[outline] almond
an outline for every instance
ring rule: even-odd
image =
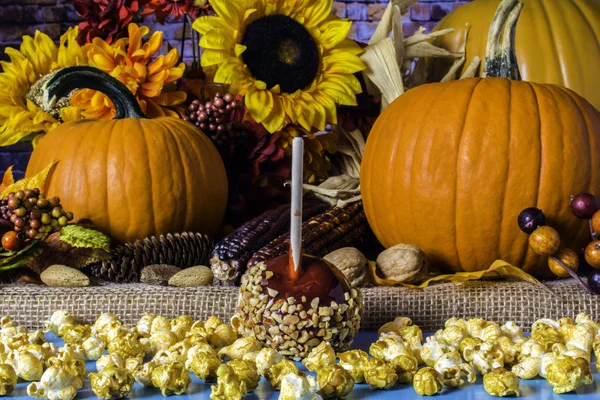
[[[82,287],[90,285],[90,278],[78,270],[64,265],[56,264],[50,266],[41,273],[40,278],[46,285],[54,287]]]
[[[168,283],[170,286],[183,287],[208,286],[212,284],[214,278],[213,273],[211,269],[205,266],[195,266],[183,270],[174,275],[169,279]]]

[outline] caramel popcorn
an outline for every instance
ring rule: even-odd
[[[499,345],[491,340],[487,342],[483,342],[479,347],[479,350],[476,350],[473,355],[473,361],[472,363],[476,371],[482,375],[484,375],[499,367],[504,367],[504,355]]]
[[[121,322],[119,318],[113,313],[106,312],[101,314],[96,320],[92,328],[92,332],[96,335],[102,337],[105,331],[112,323],[116,323],[120,324]]]
[[[163,330],[153,333],[150,337],[150,341],[152,352],[156,353],[162,350],[166,350],[177,342],[177,337],[174,333],[169,330]]]
[[[514,343],[524,342],[525,340],[522,329],[513,321],[508,321],[501,326],[502,335],[510,339]]]
[[[203,324],[204,328],[209,334],[214,332],[217,327],[221,325],[225,324],[223,320],[215,316],[211,316]]]
[[[499,397],[516,396],[520,396],[519,379],[515,374],[502,368],[497,368],[487,374],[483,378],[483,382],[484,388],[488,394]]]
[[[415,375],[413,381],[413,386],[415,391],[421,396],[431,396],[436,394],[440,392],[443,388],[443,380],[441,374],[433,368],[429,367],[426,367],[419,370]]]
[[[459,325],[450,325],[440,332],[440,337],[446,342],[452,346],[459,348],[460,344],[464,338],[468,337],[467,332]]]
[[[166,331],[171,331],[171,324],[169,320],[165,317],[163,316],[156,316],[152,321],[150,329],[150,336],[151,336],[159,332]]]
[[[253,336],[238,339],[230,345],[222,348],[218,353],[219,357],[223,358],[227,357],[231,359],[242,359],[245,354],[249,352],[258,351],[263,347]]]
[[[142,385],[144,387],[153,387],[152,378],[152,374],[158,366],[155,362],[151,361],[144,364],[140,367],[133,373],[135,381]]]
[[[199,378],[207,382],[214,382],[217,377],[217,371],[221,363],[220,359],[215,354],[199,351],[189,355],[185,366],[194,373]]]
[[[72,400],[77,394],[78,390],[82,388],[82,380],[79,376],[72,374],[66,369],[59,365],[55,365],[48,368],[43,374],[39,382],[30,383],[27,388],[27,393],[30,397],[41,398],[47,400]]]
[[[141,317],[136,326],[136,330],[140,336],[145,338],[149,338],[151,333],[151,328],[153,320],[156,318],[156,315],[152,313],[143,313],[145,314]]]
[[[398,377],[394,368],[384,361],[377,358],[370,358],[364,365],[364,374],[365,382],[375,389],[381,389],[388,390],[396,384]]]
[[[40,380],[44,371],[44,364],[42,360],[28,351],[24,350],[25,351],[12,350],[8,355],[6,363],[12,366],[19,378],[31,382]]]
[[[187,358],[178,352],[169,350],[160,350],[153,356],[152,361],[159,365],[169,364],[173,362],[180,362],[185,364]]]
[[[479,350],[480,345],[483,343],[480,339],[468,336],[466,337],[460,342],[459,349],[463,359],[468,362],[472,362],[474,355],[475,351]]]
[[[125,359],[129,358],[133,358],[144,357],[146,350],[144,346],[139,341],[136,334],[132,333],[129,333],[121,337],[117,338],[109,343],[108,344],[108,353],[118,353]]]
[[[451,387],[459,387],[463,385],[467,382],[474,383],[476,378],[474,368],[469,363],[464,363],[457,350],[455,350],[444,354],[437,360],[434,368],[441,374],[444,384]]]
[[[284,359],[282,361],[272,366],[266,371],[264,376],[270,385],[273,390],[280,390],[281,384],[283,377],[289,374],[304,375],[292,361]]]
[[[318,369],[317,374],[317,382],[319,389],[318,393],[325,399],[334,399],[346,397],[352,390],[354,386],[354,380],[350,373],[341,366],[335,363],[333,364],[326,365]]]
[[[594,327],[589,324],[582,323],[575,325],[567,325],[563,327],[567,328],[562,330],[562,336],[563,336],[565,345],[570,348],[577,348],[587,353],[591,353],[596,334]]]
[[[125,368],[125,361],[119,353],[114,353],[110,354],[103,354],[96,362],[96,371],[101,372],[105,368],[109,366],[115,366],[119,368]]]
[[[58,336],[60,329],[63,325],[68,324],[75,325],[76,323],[75,319],[70,313],[60,310],[53,313],[49,321],[45,321],[45,327],[44,332],[52,332]]]
[[[119,321],[112,321],[105,325],[102,332],[97,334],[99,338],[105,342],[105,343],[109,343],[118,338],[128,334],[132,334],[132,336],[139,337],[139,335],[136,330],[128,326],[124,325]]]
[[[546,320],[537,320],[532,327],[531,339],[536,341],[541,344],[545,351],[550,351],[553,344],[558,343],[563,343],[563,340],[560,334],[556,328]]]
[[[565,356],[558,356],[547,366],[547,381],[552,386],[555,393],[565,393],[573,391],[583,385],[591,384],[594,381],[587,361],[580,358],[576,359]]]
[[[446,353],[454,350],[455,348],[446,342],[444,339],[432,337],[428,337],[425,344],[422,346],[421,353],[421,357],[423,362],[428,366],[433,367],[435,363],[439,357]]]
[[[189,374],[189,372],[182,363],[174,362],[174,363],[157,366],[152,372],[151,378],[153,387],[159,388],[164,397],[172,394],[181,395],[186,391],[191,381]]]
[[[371,345],[368,352],[375,358],[385,361],[390,361],[400,355],[413,355],[412,351],[407,348],[402,338],[396,335],[388,335],[381,338]]]
[[[466,320],[465,319],[461,319],[454,317],[449,318],[451,319],[446,320],[445,325],[446,328],[452,326],[458,326],[464,330],[466,332],[468,332],[468,324]]]
[[[125,361],[125,368],[133,374],[136,371],[143,365],[143,358],[139,357],[141,358],[130,358]]]
[[[545,351],[542,345],[533,339],[529,339],[522,345],[521,352],[518,359],[520,362],[512,367],[512,372],[522,379],[534,379],[539,373],[541,365],[541,358],[544,354]]]
[[[77,376],[82,379],[85,377],[86,373],[85,359],[84,359],[83,355],[76,351],[74,347],[67,344],[59,353],[56,357],[52,357],[47,361],[48,366],[59,366],[67,370],[72,374]]]
[[[81,346],[84,354],[85,358],[89,360],[98,360],[103,354],[105,349],[105,345],[103,341],[99,338],[95,336],[91,336],[84,340]]]
[[[109,366],[99,373],[91,373],[89,376],[91,383],[91,388],[98,398],[103,399],[118,399],[127,397],[132,390],[135,382],[132,373],[126,369],[113,366]]]
[[[67,344],[79,345],[89,337],[91,336],[91,327],[88,325],[63,324],[59,331],[59,335],[63,340]]]
[[[218,357],[218,355],[216,351],[209,344],[205,342],[199,342],[186,351],[186,356],[187,360],[189,360],[197,353],[206,353],[213,356]]]
[[[14,369],[11,365],[5,364],[0,364],[0,396],[5,396],[9,395],[13,392],[17,385],[18,377]]]
[[[282,361],[283,361],[284,357],[278,352],[274,349],[266,347],[257,352],[256,356],[254,359],[258,372],[261,376],[265,376],[266,372],[274,365]]]
[[[387,334],[393,334],[400,335],[400,326],[393,322],[387,322],[379,328],[378,333],[378,337],[380,337]]]
[[[326,366],[336,363],[336,355],[334,350],[328,342],[322,341],[317,347],[313,348],[306,358],[302,362],[303,364],[309,371],[314,372]]]
[[[488,325],[488,321],[480,318],[473,318],[475,319],[470,319],[466,321],[467,327],[467,333],[471,336],[483,340],[483,329]]]
[[[394,368],[397,375],[398,376],[397,381],[398,383],[407,384],[412,382],[415,374],[418,369],[418,362],[415,357],[404,355],[400,355],[391,360],[389,364]]]
[[[237,339],[237,335],[231,326],[226,324],[221,324],[216,327],[212,333],[208,335],[208,343],[212,345],[214,348],[219,349],[232,345]]]
[[[217,375],[217,385],[212,386],[210,398],[213,400],[242,400],[242,398],[247,392],[245,382],[241,381],[231,366],[226,365],[222,365],[218,368]]]
[[[246,388],[248,392],[252,392],[257,388],[260,378],[257,371],[255,366],[252,362],[241,360],[231,360],[226,364],[231,367],[237,375],[240,380],[245,383]]]
[[[171,321],[171,331],[177,336],[177,340],[180,341],[185,338],[187,333],[191,328],[194,323],[193,318],[187,315],[183,315],[175,318]]]
[[[362,383],[365,381],[364,372],[365,365],[369,358],[367,353],[361,350],[350,350],[337,355],[340,361],[340,365],[348,371],[353,378],[355,383]],[[401,357],[407,357],[405,356],[398,356]]]
[[[522,343],[516,344],[509,338],[505,336],[501,336],[495,340],[496,344],[500,347],[504,355],[504,364],[513,364],[515,361],[520,350],[522,346]]]
[[[312,378],[313,377],[305,377],[291,373],[283,377],[282,381],[280,394],[277,400],[317,400],[321,398],[317,393],[317,389],[316,384]]]

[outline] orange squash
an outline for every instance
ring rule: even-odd
[[[523,80],[541,83],[550,83],[562,85],[571,89],[588,100],[596,109],[600,109],[600,74],[598,70],[600,63],[600,2],[596,0],[523,0],[524,6],[516,31],[515,50]],[[435,30],[450,28],[457,29],[454,33],[435,38],[432,44],[451,51],[458,51],[463,37],[466,24],[469,24],[465,68],[470,64],[474,56],[479,56],[482,60],[485,53],[488,30],[499,2],[498,0],[474,0],[449,13],[437,26]],[[430,60],[432,81],[439,81],[449,69],[453,60],[440,58]]]
[[[487,269],[496,259],[502,259],[540,277],[550,275],[547,258],[536,255],[528,248],[528,236],[519,230],[516,217],[524,208],[533,206],[544,210],[550,225],[560,231],[563,246],[579,250],[590,240],[587,222],[574,218],[569,207],[570,196],[582,192],[600,193],[600,113],[582,97],[564,87],[489,77],[423,85],[408,91],[393,102],[378,118],[367,140],[361,171],[361,188],[366,215],[374,232],[384,246],[390,247],[399,243],[419,245],[434,265],[457,272]],[[488,66],[510,64],[507,60],[489,60]]]
[[[47,84],[48,96],[59,98],[76,88],[92,88],[106,93],[116,105],[117,117],[109,121],[82,120],[62,124],[44,137],[34,150],[25,175],[32,176],[55,160],[59,161],[46,184],[45,193],[52,196],[59,196],[65,208],[72,211],[76,218],[91,219],[95,227],[118,241],[124,242],[169,232],[195,231],[210,234],[215,233],[222,221],[227,201],[227,180],[224,165],[218,152],[210,140],[190,123],[171,117],[145,119],[135,98],[123,84],[100,70],[88,67],[73,67],[59,71]]]

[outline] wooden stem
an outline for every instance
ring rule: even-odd
[[[183,62],[184,56],[185,47],[186,35],[186,30],[188,21],[187,17],[188,18],[187,14],[184,14],[183,17],[182,39],[181,41],[180,60],[180,62]]]
[[[576,280],[577,283],[582,287],[590,294],[595,295],[595,294],[583,280],[579,276],[576,271],[566,266],[559,258],[554,256],[550,256],[552,259],[568,272],[571,277]]]

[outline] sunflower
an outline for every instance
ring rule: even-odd
[[[305,148],[304,155],[304,181],[308,183],[313,183],[326,177],[331,167],[331,162],[328,155],[337,153],[338,147],[338,137],[334,132],[313,134],[300,127],[289,125],[279,132],[279,136],[276,143],[279,148],[283,149],[285,156],[292,157],[292,143],[294,138],[301,137],[304,139]]]
[[[128,27],[128,37],[120,39],[111,45],[99,38],[94,39],[88,51],[89,65],[96,67],[110,74],[126,85],[136,96],[143,111],[151,118],[167,115],[172,116],[178,116],[180,105],[186,101],[186,93],[176,89],[174,82],[183,76],[185,68],[185,63],[178,63],[179,57],[177,50],[173,48],[166,56],[161,55],[153,59],[162,46],[163,40],[163,33],[159,31],[154,32],[145,44],[142,39],[149,33],[149,28],[131,23]],[[91,119],[109,119],[115,115],[115,110],[113,105],[106,95],[90,89],[85,89],[75,92],[70,99],[71,105],[82,109],[82,116]]]
[[[363,50],[354,42],[347,38],[352,22],[331,15],[333,0],[211,0],[216,16],[200,16],[192,26],[203,35],[199,45],[204,48],[201,61],[203,67],[218,67],[213,78],[216,83],[231,85],[230,91],[245,96],[245,104],[253,118],[264,125],[271,132],[278,131],[290,122],[301,125],[306,130],[316,129],[323,130],[327,123],[337,123],[336,105],[356,105],[355,95],[361,92],[360,83],[353,74],[366,68],[359,57]]]
[[[13,144],[36,134],[35,141],[40,139],[42,134],[52,129],[61,123],[61,119],[65,121],[79,118],[79,111],[73,107],[65,107],[58,110],[42,110],[40,97],[36,95],[42,83],[52,71],[66,67],[87,64],[87,46],[81,46],[77,43],[78,27],[70,29],[61,36],[58,47],[50,37],[40,31],[36,31],[35,36],[24,36],[19,50],[11,48],[6,48],[6,54],[10,57],[10,61],[1,63],[3,71],[0,75],[0,147]]]

